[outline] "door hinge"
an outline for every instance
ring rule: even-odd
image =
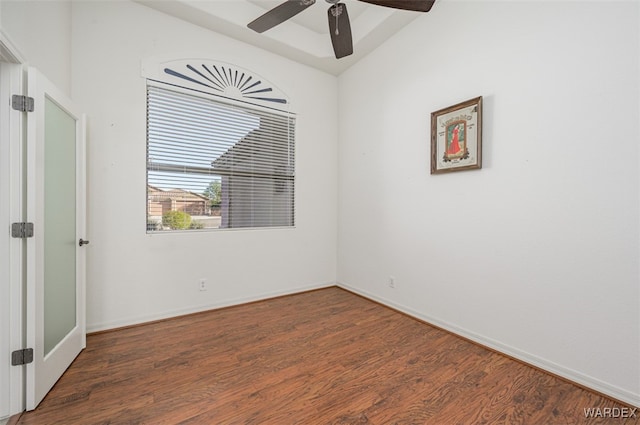
[[[22,95],[12,95],[12,109],[17,110],[23,112],[34,112],[34,98]]]
[[[11,228],[11,236],[14,238],[29,238],[34,236],[34,224],[26,222],[20,222],[18,223],[12,223]]]
[[[11,365],[14,366],[25,365],[33,362],[33,348],[24,349],[13,351],[11,357]]]

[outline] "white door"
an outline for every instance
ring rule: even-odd
[[[85,236],[85,119],[68,99],[42,75],[30,67],[27,88],[28,96],[34,99],[34,111],[27,113],[27,221],[34,223],[34,236],[27,239],[26,326],[27,346],[33,348],[33,362],[26,366],[26,408],[33,411],[80,352],[86,346],[85,317],[85,249],[82,240]]]

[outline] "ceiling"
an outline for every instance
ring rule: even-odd
[[[317,0],[315,4],[291,19],[261,34],[247,28],[247,24],[285,0],[133,0],[141,4],[199,26],[228,36],[335,75],[339,74],[373,50],[401,28],[420,15],[421,13],[376,6],[354,0],[342,0],[347,6],[350,19],[353,39],[354,54],[341,59],[335,59],[328,30],[327,8],[331,5],[321,0]]]

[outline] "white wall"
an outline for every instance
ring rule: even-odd
[[[73,2],[72,59],[72,97],[89,116],[88,153],[88,233],[87,326],[90,331],[118,326],[332,284],[335,280],[336,269],[337,95],[337,78],[162,14],[139,4],[127,2]],[[146,235],[145,142],[146,129],[145,82],[140,71],[142,60],[151,57],[175,58],[200,57],[230,63],[252,71],[268,80],[289,96],[297,113],[296,190],[296,228],[283,230],[249,230]],[[208,280],[209,289],[203,293],[197,289],[200,277]]]
[[[44,1],[38,0],[0,0],[0,27],[17,49],[28,65],[38,68],[53,83],[66,94],[70,94],[71,77],[71,1],[67,0]]]
[[[639,186],[639,15],[637,2],[441,2],[339,77],[339,204],[338,281],[345,286],[488,345],[629,402],[640,405]],[[484,169],[430,176],[430,112],[480,95],[484,96]],[[389,275],[396,276],[396,289],[387,286]]]

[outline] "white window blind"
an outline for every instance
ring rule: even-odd
[[[295,117],[266,108],[227,103],[212,96],[204,96],[148,85],[147,96],[147,230],[153,231],[218,228],[283,227],[294,225],[294,183],[295,179],[294,148]]]

